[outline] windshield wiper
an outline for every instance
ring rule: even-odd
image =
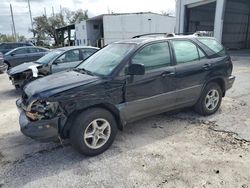
[[[76,71],[86,74],[93,76],[95,76],[93,75],[95,74],[90,71],[83,68],[75,68],[72,70]]]

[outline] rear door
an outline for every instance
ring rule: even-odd
[[[14,50],[11,54],[11,59],[10,57],[9,62],[12,68],[13,67],[19,65],[25,62],[29,62],[28,55],[28,49],[26,48],[19,48],[21,49]]]
[[[81,59],[80,50],[78,49],[73,49],[75,50],[71,50],[67,51],[60,56],[56,59],[55,60],[52,64],[52,73],[61,71],[73,68],[77,66],[82,60]]]
[[[45,55],[45,51],[42,49],[34,47],[30,47],[29,49],[28,47],[29,53],[28,58],[30,62],[33,61],[35,61]]]
[[[171,42],[173,50],[175,56],[176,70],[176,76],[175,74],[176,82],[176,105],[181,105],[186,106],[194,104],[198,99],[200,95],[202,88],[207,76],[209,75],[211,70],[211,66],[207,57],[201,48],[198,47],[193,41],[185,39],[173,39]]]
[[[158,113],[163,111],[174,106],[175,97],[171,94],[175,89],[175,84],[174,79],[175,69],[172,65],[172,61],[171,54],[168,42],[159,42],[151,44],[145,46],[136,53],[131,59],[131,63],[140,64],[144,64],[146,70],[145,75],[129,76],[127,82],[125,92],[125,98],[126,102],[123,107],[122,112],[123,116],[129,121],[142,117],[146,115]]]

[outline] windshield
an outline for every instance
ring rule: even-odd
[[[63,53],[65,51],[61,50],[53,50],[53,51],[47,54],[36,61],[37,63],[44,64],[48,64],[48,63],[59,55]]]
[[[110,74],[120,63],[130,51],[134,48],[135,44],[111,44],[106,47],[101,50],[100,50],[91,56],[77,67],[75,68],[79,69],[83,69],[94,74],[99,75],[106,76]]]

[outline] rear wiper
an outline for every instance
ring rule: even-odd
[[[95,74],[90,71],[83,68],[74,68],[73,70],[75,71],[82,72],[82,73],[94,76],[94,75]]]

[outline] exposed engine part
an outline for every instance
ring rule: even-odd
[[[32,104],[31,109],[29,112],[26,112],[27,117],[28,117],[32,120],[36,121],[37,120],[50,119],[54,117],[56,117],[57,113],[56,113],[58,109],[58,104],[59,103],[55,102],[37,101]]]

